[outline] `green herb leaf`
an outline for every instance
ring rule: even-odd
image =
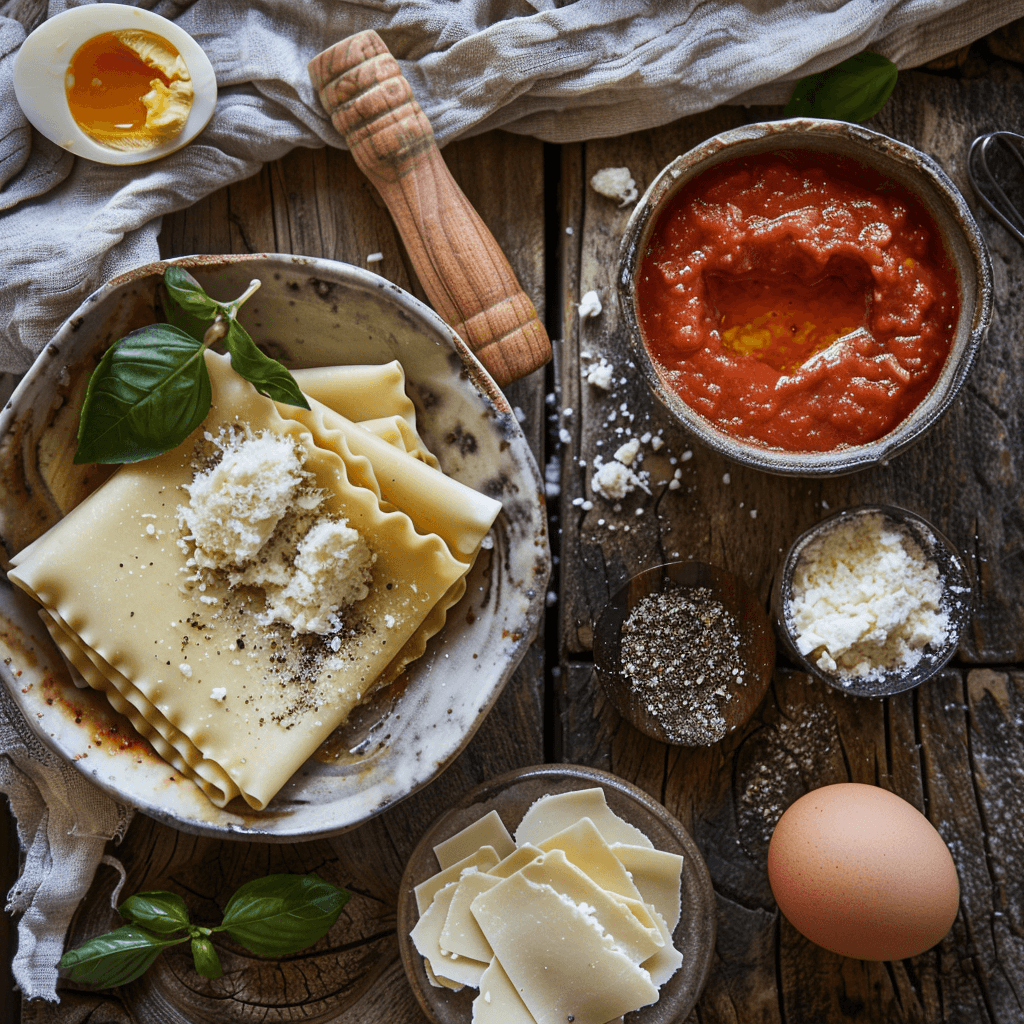
[[[180,896],[167,892],[155,891],[134,894],[119,905],[118,912],[127,920],[162,935],[169,935],[189,927],[189,915],[185,904]]]
[[[172,265],[165,269],[163,281],[173,306],[186,312],[192,317],[208,326],[219,312],[225,312],[225,306],[207,295],[195,278],[181,267]]]
[[[181,443],[204,420],[212,401],[212,389],[200,342],[172,325],[151,325],[131,333],[108,348],[90,379],[80,419],[75,463],[111,463],[140,461],[164,453]]]
[[[234,370],[251,383],[259,393],[276,401],[306,409],[310,408],[307,400],[289,371],[279,362],[265,355],[255,344],[249,335],[237,320],[230,320],[225,341]]]
[[[60,962],[61,967],[72,969],[72,977],[75,981],[90,984],[97,988],[110,988],[128,983],[144,973],[163,949],[187,941],[186,937],[170,939],[158,936],[134,925],[125,925],[112,932],[95,937],[77,948],[66,952]]]
[[[172,322],[201,341],[206,330],[219,315],[227,325],[223,341],[230,355],[233,369],[256,387],[259,393],[276,401],[306,409],[310,406],[290,372],[279,362],[263,353],[237,319],[238,310],[259,283],[254,281],[244,293],[232,302],[222,303],[207,296],[200,285],[189,273],[176,265],[165,269],[164,282],[171,301],[167,313]]]
[[[280,956],[295,952],[317,941],[330,930],[351,894],[345,890],[324,881],[316,875],[279,874],[257,879],[242,886],[233,895],[226,908],[222,925],[216,931],[225,930],[233,938],[252,952],[266,956]]]
[[[206,937],[192,937],[191,949],[196,970],[201,975],[208,978],[216,979],[222,977],[222,969],[217,952],[210,939]]]
[[[785,109],[786,116],[808,116],[858,122],[866,120],[878,112],[893,90],[897,80],[898,70],[895,64],[877,53],[863,52],[845,60],[832,69],[803,78],[797,84]]]

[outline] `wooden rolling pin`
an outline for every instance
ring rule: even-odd
[[[463,339],[501,387],[528,374],[551,359],[551,344],[530,298],[523,292],[502,250],[450,174],[436,143],[433,131],[398,64],[376,32],[367,29],[340,42],[318,55],[308,66],[310,77],[335,127],[344,137],[359,167],[376,186],[394,218],[420,282],[436,311]]]

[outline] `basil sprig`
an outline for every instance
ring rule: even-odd
[[[104,354],[89,381],[80,419],[75,464],[135,462],[154,457],[179,445],[205,419],[212,401],[212,387],[203,354],[205,348],[220,344],[229,352],[232,368],[268,398],[305,409],[310,407],[291,374],[282,364],[262,353],[236,317],[241,306],[260,285],[254,280],[241,296],[230,302],[220,302],[207,296],[197,281],[184,268],[169,266],[164,273],[169,323],[146,326],[115,342]]]
[[[189,942],[196,971],[207,978],[221,978],[222,968],[210,935],[223,931],[257,956],[282,956],[297,952],[321,939],[332,928],[351,893],[314,875],[275,874],[244,883],[229,899],[221,925],[211,928],[191,923],[185,903],[177,894],[157,891],[134,894],[118,906],[119,913],[130,923],[104,935],[97,936],[63,955],[60,966],[71,969],[72,979],[102,989],[126,984],[144,974],[164,948]]]
[[[827,118],[859,123],[873,116],[883,105],[895,87],[898,71],[897,66],[879,53],[863,52],[845,60],[832,69],[803,78],[796,85],[784,112],[789,117],[801,116]]]

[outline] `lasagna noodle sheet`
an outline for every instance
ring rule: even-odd
[[[419,462],[320,403],[311,400],[311,411],[287,406],[287,413],[311,432],[321,446],[337,453],[344,458],[352,479],[359,485],[375,491],[388,508],[402,508],[421,533],[440,537],[455,557],[465,562],[472,562],[500,507],[496,501]]]
[[[293,371],[293,375],[306,396],[316,401],[435,468],[439,468],[438,460],[427,448],[417,432],[415,407],[406,393],[404,371],[398,360],[386,364],[311,368]],[[279,411],[288,416],[287,407],[279,406]]]
[[[221,807],[239,791],[251,807],[261,809],[319,745],[375,687],[392,679],[443,625],[446,609],[462,595],[470,560],[461,550],[456,558],[443,538],[428,528],[434,512],[398,511],[392,479],[423,473],[447,495],[454,481],[347,420],[344,429],[324,426],[322,414],[309,417],[309,425],[284,416],[229,369],[226,358],[207,353],[214,389],[214,406],[202,428],[180,447],[155,459],[125,466],[47,533],[17,555],[10,577],[49,610],[53,636],[90,684],[104,691],[168,760],[185,771]],[[216,579],[199,590],[186,567],[176,508],[187,499],[183,486],[192,480],[194,448],[204,429],[213,434],[237,424],[293,437],[305,449],[306,466],[326,496],[322,509],[343,514],[377,554],[369,596],[353,608],[347,629],[334,636],[292,635],[289,626],[258,626],[254,617],[265,609],[261,595],[250,590],[233,591]],[[477,536],[460,535],[463,546],[478,547],[500,505],[492,501],[491,521],[477,520]],[[460,506],[478,504],[478,494],[456,483]],[[390,480],[383,488],[375,481],[377,471]]]

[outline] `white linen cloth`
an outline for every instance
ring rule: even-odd
[[[157,258],[161,215],[183,208],[228,183],[244,179],[295,147],[342,146],[307,80],[306,63],[321,50],[360,29],[375,28],[397,57],[441,143],[497,127],[554,142],[576,141],[650,128],[720,104],[785,102],[795,81],[869,47],[907,68],[947,53],[1024,14],[1022,0],[531,0],[161,0],[141,4],[171,19],[196,38],[211,58],[220,90],[214,118],[194,144],[158,162],[129,168],[107,167],[72,157],[31,130],[14,97],[13,64],[25,30],[12,19],[0,18],[0,372],[21,373],[88,294],[112,276]],[[8,694],[0,693],[0,787],[12,801],[27,862],[11,896],[9,910],[22,913],[14,972],[26,997],[55,1000],[56,966],[68,921],[100,862],[106,837],[123,831],[131,812],[115,804],[33,738]],[[49,17],[77,4],[50,0]]]

